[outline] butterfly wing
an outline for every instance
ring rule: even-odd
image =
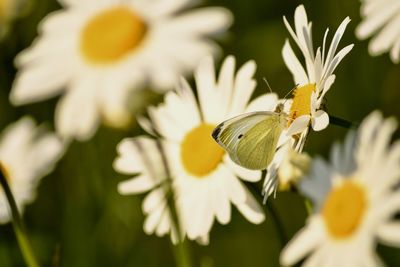
[[[275,152],[278,140],[283,128],[283,126],[280,113],[272,112],[252,112],[235,117],[224,122],[217,126],[212,134],[214,138],[229,154],[232,160],[245,168],[257,170],[265,169],[271,161]]]

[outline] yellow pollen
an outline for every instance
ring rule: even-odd
[[[102,12],[93,17],[84,27],[81,34],[80,47],[81,53],[88,62],[95,64],[103,64],[112,63],[119,60],[137,48],[145,37],[147,30],[147,26],[143,20],[130,9],[120,6]]]
[[[307,84],[307,85],[296,88],[293,93],[293,101],[291,106],[290,111],[288,122],[288,126],[297,118],[303,115],[309,115],[311,112],[311,96],[316,87],[315,84]]]
[[[367,201],[364,189],[359,185],[350,181],[345,181],[344,183],[330,192],[326,199],[322,209],[322,215],[328,231],[332,237],[339,239],[349,238],[358,228],[367,207]]]
[[[222,160],[224,154],[224,150],[214,141],[211,135],[212,131],[215,127],[215,125],[207,124],[204,123],[188,132],[183,141],[181,145],[181,149],[180,154],[183,165],[186,170],[191,174],[200,178],[208,174],[214,170],[219,164]]]

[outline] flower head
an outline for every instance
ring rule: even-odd
[[[204,8],[185,12],[181,11],[192,1],[188,0],[172,1],[154,1],[138,0],[85,1],[63,0],[64,8],[48,15],[39,25],[39,36],[31,47],[19,54],[16,59],[16,65],[20,69],[10,96],[11,102],[18,105],[42,100],[65,92],[56,109],[56,129],[62,136],[85,140],[93,135],[101,121],[117,127],[126,125],[131,117],[129,113],[129,97],[133,90],[149,86],[159,90],[171,89],[178,77],[191,71],[198,63],[200,59],[209,54],[218,52],[218,46],[206,37],[224,31],[232,21],[230,12],[222,8]]]
[[[392,246],[400,246],[400,239],[399,235],[400,227],[393,219],[394,215],[400,210],[400,191],[394,187],[400,182],[400,141],[391,144],[391,137],[397,126],[395,119],[383,119],[379,112],[374,112],[364,120],[357,134],[349,133],[344,145],[335,144],[331,152],[330,163],[318,158],[313,161],[309,175],[302,181],[300,189],[306,195],[310,197],[314,205],[314,213],[309,218],[306,225],[294,238],[281,253],[281,264],[286,265],[291,265],[310,254],[303,266],[382,266],[380,261],[375,252],[376,240]]]
[[[195,239],[204,243],[208,243],[208,236],[215,219],[223,224],[229,223],[231,216],[231,202],[250,221],[254,223],[261,223],[264,219],[264,215],[257,202],[241,181],[257,182],[261,177],[261,172],[247,170],[235,164],[211,137],[211,132],[219,122],[246,111],[265,110],[274,110],[279,101],[275,94],[268,94],[260,96],[249,104],[249,100],[256,84],[253,78],[256,65],[251,61],[247,62],[235,73],[235,58],[231,56],[225,59],[222,65],[218,79],[216,79],[213,60],[210,56],[202,61],[196,71],[195,76],[198,99],[194,95],[188,83],[182,79],[175,92],[166,93],[164,103],[156,107],[149,108],[150,121],[141,119],[142,126],[151,134],[158,136],[159,140],[163,145],[171,174],[178,215],[182,222],[183,232],[191,239]],[[142,164],[130,156],[129,166]],[[159,189],[149,184],[148,190],[152,190],[149,196]],[[135,188],[124,192],[136,193]]]
[[[312,23],[308,21],[307,15],[304,6],[300,5],[295,9],[294,21],[295,25],[294,30],[284,16],[284,22],[290,34],[302,53],[305,63],[305,68],[296,56],[288,40],[286,41],[282,51],[283,58],[288,68],[292,73],[296,87],[293,93],[293,97],[286,105],[285,111],[288,113],[288,120],[287,131],[283,132],[286,137],[286,141],[297,153],[302,151],[311,126],[314,131],[320,131],[326,128],[329,123],[329,116],[323,109],[323,102],[325,95],[332,85],[335,79],[334,72],[340,62],[352,49],[353,45],[348,45],[337,52],[338,45],[350,20],[348,17],[341,23],[333,37],[332,41],[328,49],[327,40],[329,29],[326,30],[323,40],[322,49],[319,46],[314,53],[312,34]],[[278,149],[274,158],[268,168],[264,184],[264,195],[267,197],[276,191],[279,181],[278,175],[282,162],[289,157],[290,149],[286,146],[281,145]],[[288,176],[285,180],[287,183]]]
[[[300,5],[296,9],[294,18],[295,22],[295,29],[294,31],[284,16],[284,22],[290,34],[301,51],[305,61],[305,69],[297,58],[288,40],[286,41],[282,51],[283,58],[292,75],[297,86],[294,92],[293,102],[290,109],[290,126],[289,133],[299,133],[307,131],[310,122],[313,130],[319,131],[327,127],[329,123],[329,116],[320,108],[325,95],[333,83],[335,78],[334,71],[343,58],[349,53],[353,46],[352,44],[345,47],[337,52],[338,45],[350,20],[348,17],[341,23],[336,32],[328,49],[326,42],[329,31],[327,28],[324,37],[322,47],[318,47],[314,53],[312,35],[312,23],[308,21],[306,12],[304,6]]]
[[[363,20],[356,29],[356,34],[359,39],[366,39],[374,35],[375,35],[369,43],[369,53],[374,56],[390,51],[390,58],[394,63],[398,63],[400,59],[400,3],[397,1],[361,0],[361,15]]]
[[[58,159],[62,156],[64,149],[64,145],[56,135],[43,131],[45,130],[35,126],[34,122],[31,118],[25,117],[7,127],[3,132],[0,138],[0,167],[3,174],[7,180],[14,197],[19,210],[22,212],[25,205],[32,202],[35,198],[35,191],[41,178],[52,170]],[[0,223],[7,223],[10,219],[9,209],[5,193],[0,188]]]

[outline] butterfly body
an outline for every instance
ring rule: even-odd
[[[280,136],[287,123],[287,114],[280,111],[275,112],[263,111],[243,114],[228,120],[222,123],[215,128],[212,134],[217,143],[227,151],[234,162],[246,168],[254,170],[261,170],[267,168],[273,158],[278,142]]]

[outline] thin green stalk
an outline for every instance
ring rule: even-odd
[[[165,152],[160,141],[158,139],[157,142],[158,148],[160,152],[167,177],[168,181],[165,186],[166,196],[168,196],[168,206],[170,209],[172,219],[174,224],[173,229],[178,237],[178,243],[175,245],[172,244],[172,246],[177,266],[182,267],[191,267],[191,260],[190,253],[187,241],[181,240],[182,236],[181,228],[182,229],[177,211],[175,200],[175,193],[172,187],[172,178],[167,159]]]
[[[264,200],[260,192],[262,190],[253,183],[245,183],[252,189],[253,193],[253,195],[255,195],[259,201],[261,205],[265,206],[267,211],[270,215],[274,224],[281,243],[282,248],[285,246],[288,241],[288,239],[281,219],[278,213],[275,208],[271,202],[272,201],[268,201],[263,205],[264,201]],[[264,171],[266,170],[262,171],[262,177],[265,177],[266,171]]]
[[[282,221],[279,216],[275,208],[272,204],[271,201],[266,201],[268,202],[264,205],[266,206],[268,211],[274,222],[279,238],[281,242],[281,247],[283,248],[286,244],[288,242],[288,238],[284,229]]]
[[[7,182],[6,178],[0,168],[0,182],[4,190],[11,212],[13,220],[13,225],[17,240],[23,256],[26,264],[29,267],[39,267],[39,264],[38,264],[32,249],[29,243],[23,224],[22,220],[17,207],[16,203],[9,186]]]

